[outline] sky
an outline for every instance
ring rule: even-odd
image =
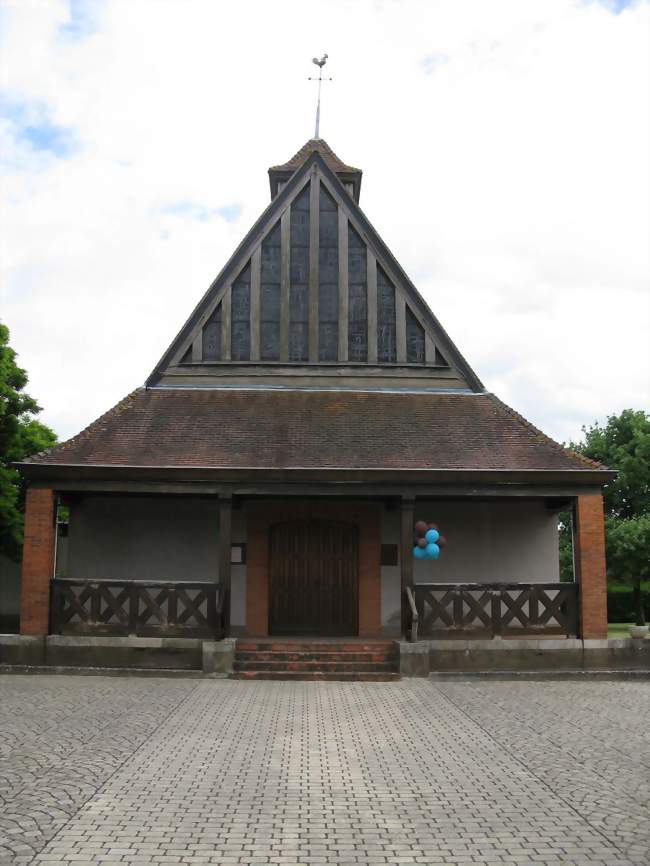
[[[580,438],[581,428],[625,408],[650,408],[649,177],[649,3],[638,0],[258,0],[0,0],[0,317],[11,330],[11,341],[29,375],[28,391],[44,408],[40,416],[63,440],[82,429],[145,380],[206,289],[269,201],[267,168],[289,159],[313,134],[315,96],[313,56],[328,52],[331,81],[324,86],[320,134],[343,160],[364,170],[360,205],[487,388],[559,442]]]

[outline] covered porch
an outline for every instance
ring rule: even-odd
[[[606,602],[600,490],[480,489],[365,489],[357,483],[333,490],[322,485],[276,485],[250,490],[241,485],[133,484],[101,485],[70,482],[57,488],[32,485],[28,490],[21,630],[23,634],[44,634],[188,637],[209,639],[287,637],[359,639],[489,639],[495,637],[605,637]],[[574,509],[576,583],[559,583],[557,511],[568,506]],[[450,542],[437,562],[413,562],[413,524],[422,519],[438,523]],[[67,531],[55,517],[63,505],[68,511]]]

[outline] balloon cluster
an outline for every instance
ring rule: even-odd
[[[415,545],[413,549],[413,555],[415,559],[423,559],[438,560],[440,553],[440,549],[446,545],[446,538],[440,533],[436,524],[423,521],[418,521],[415,525]]]

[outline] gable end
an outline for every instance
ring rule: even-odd
[[[483,391],[483,387],[373,227],[318,152],[313,152],[263,213],[209,289],[147,381],[147,386],[250,384],[323,385],[389,387],[425,387],[438,389]]]

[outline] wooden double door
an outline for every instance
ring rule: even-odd
[[[358,634],[358,531],[355,525],[342,522],[320,521],[298,521],[276,524],[270,527],[269,574],[269,633],[277,635],[298,635],[337,636]]]

